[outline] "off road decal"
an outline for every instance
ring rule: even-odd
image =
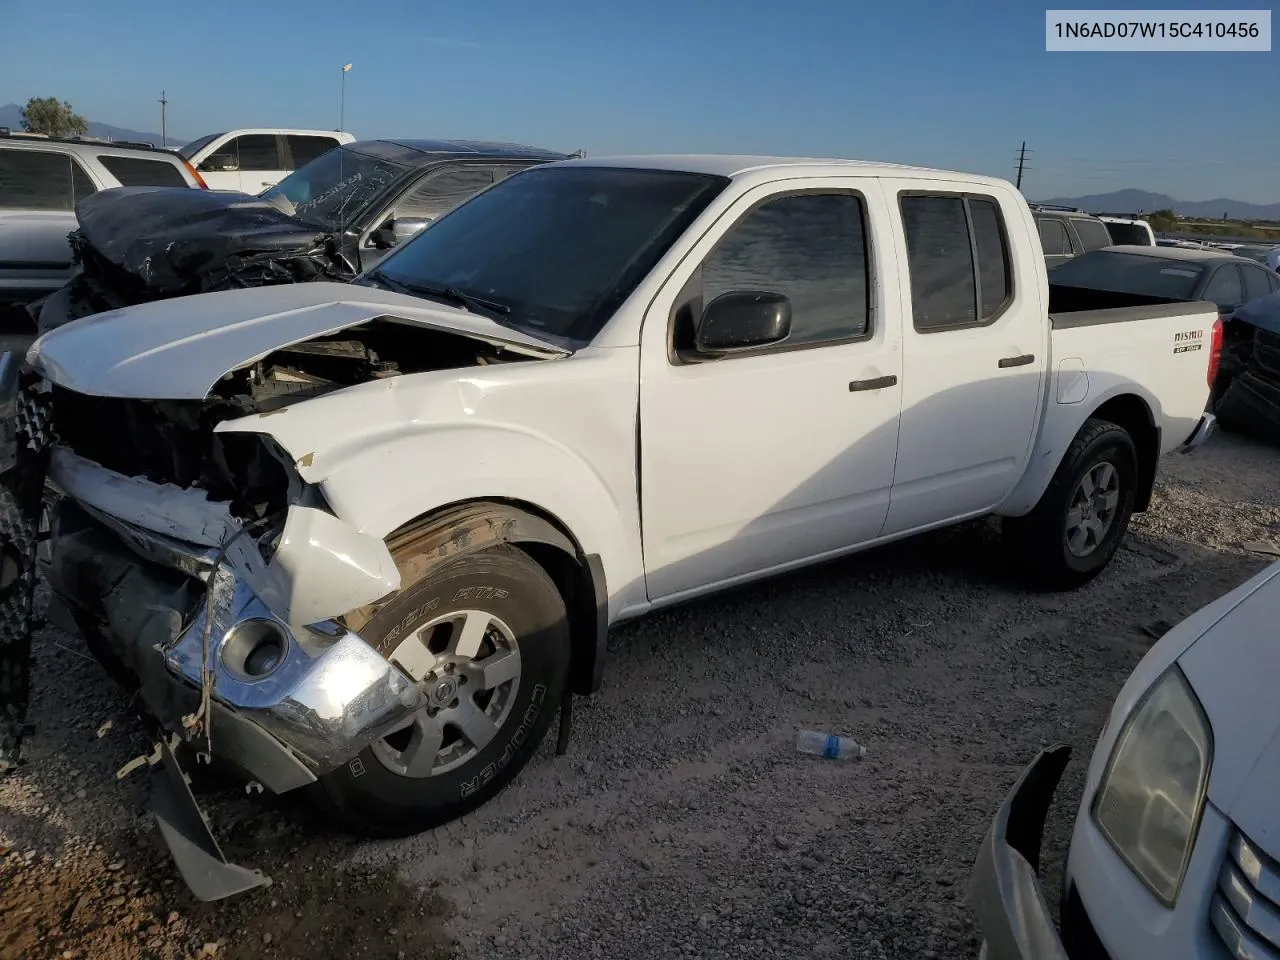
[[[545,685],[537,684],[532,691],[532,700],[504,750],[497,760],[486,765],[477,776],[463,783],[461,789],[461,797],[467,797],[492,780],[496,773],[505,767],[526,740],[537,718],[545,698],[546,690]]]
[[[1202,350],[1204,331],[1198,330],[1175,332],[1173,340],[1173,353],[1178,354]]]

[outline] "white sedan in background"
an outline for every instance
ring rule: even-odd
[[[1091,760],[1072,838],[1062,896],[1061,929],[1054,928],[1037,873],[1041,833],[1049,803],[1070,751],[1065,745],[1044,750],[1019,778],[992,822],[975,866],[970,897],[984,937],[981,955],[989,960],[1060,960],[1098,957],[1113,960],[1277,960],[1280,956],[1280,657],[1280,566],[1279,562],[1183,621],[1155,644],[1127,680],[1113,706]]]

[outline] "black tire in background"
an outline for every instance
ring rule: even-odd
[[[388,602],[359,633],[384,656],[389,656],[414,628],[459,610],[482,610],[508,624],[518,643],[521,670],[511,706],[495,736],[471,758],[456,768],[417,779],[390,770],[370,746],[342,767],[322,777],[316,787],[325,804],[347,825],[367,835],[393,837],[410,835],[452,820],[482,805],[501,790],[531,758],[557,712],[567,679],[570,660],[569,628],[563,599],[549,576],[535,561],[515,547],[499,545],[446,562]]]
[[[1109,564],[1125,534],[1133,510],[1138,478],[1136,447],[1127,431],[1113,423],[1092,418],[1087,420],[1070,445],[1062,461],[1037,505],[1026,516],[1005,518],[1002,532],[1005,543],[1022,571],[1035,586],[1052,590],[1072,589],[1087,583]],[[1117,503],[1104,536],[1086,555],[1079,556],[1070,549],[1067,535],[1068,515],[1085,477],[1103,464],[1109,464],[1117,473]]]

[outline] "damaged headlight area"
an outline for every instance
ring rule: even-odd
[[[76,454],[122,476],[143,478],[154,483],[202,489],[210,500],[226,502],[231,515],[253,524],[279,515],[303,492],[287,457],[270,439],[256,434],[214,434],[214,427],[222,420],[252,412],[232,399],[203,401],[148,401],[132,399],[91,397],[54,386],[50,394],[60,442]]]

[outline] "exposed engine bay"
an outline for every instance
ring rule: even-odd
[[[79,456],[125,476],[205,491],[210,500],[229,503],[231,515],[251,523],[282,513],[288,504],[291,472],[288,457],[269,440],[257,434],[213,433],[218,423],[254,414],[263,414],[354,385],[416,373],[529,359],[524,355],[462,335],[426,329],[391,319],[378,319],[339,332],[275,350],[250,365],[225,374],[203,401],[130,399],[89,396],[54,385],[51,390],[52,411],[61,442]]]

